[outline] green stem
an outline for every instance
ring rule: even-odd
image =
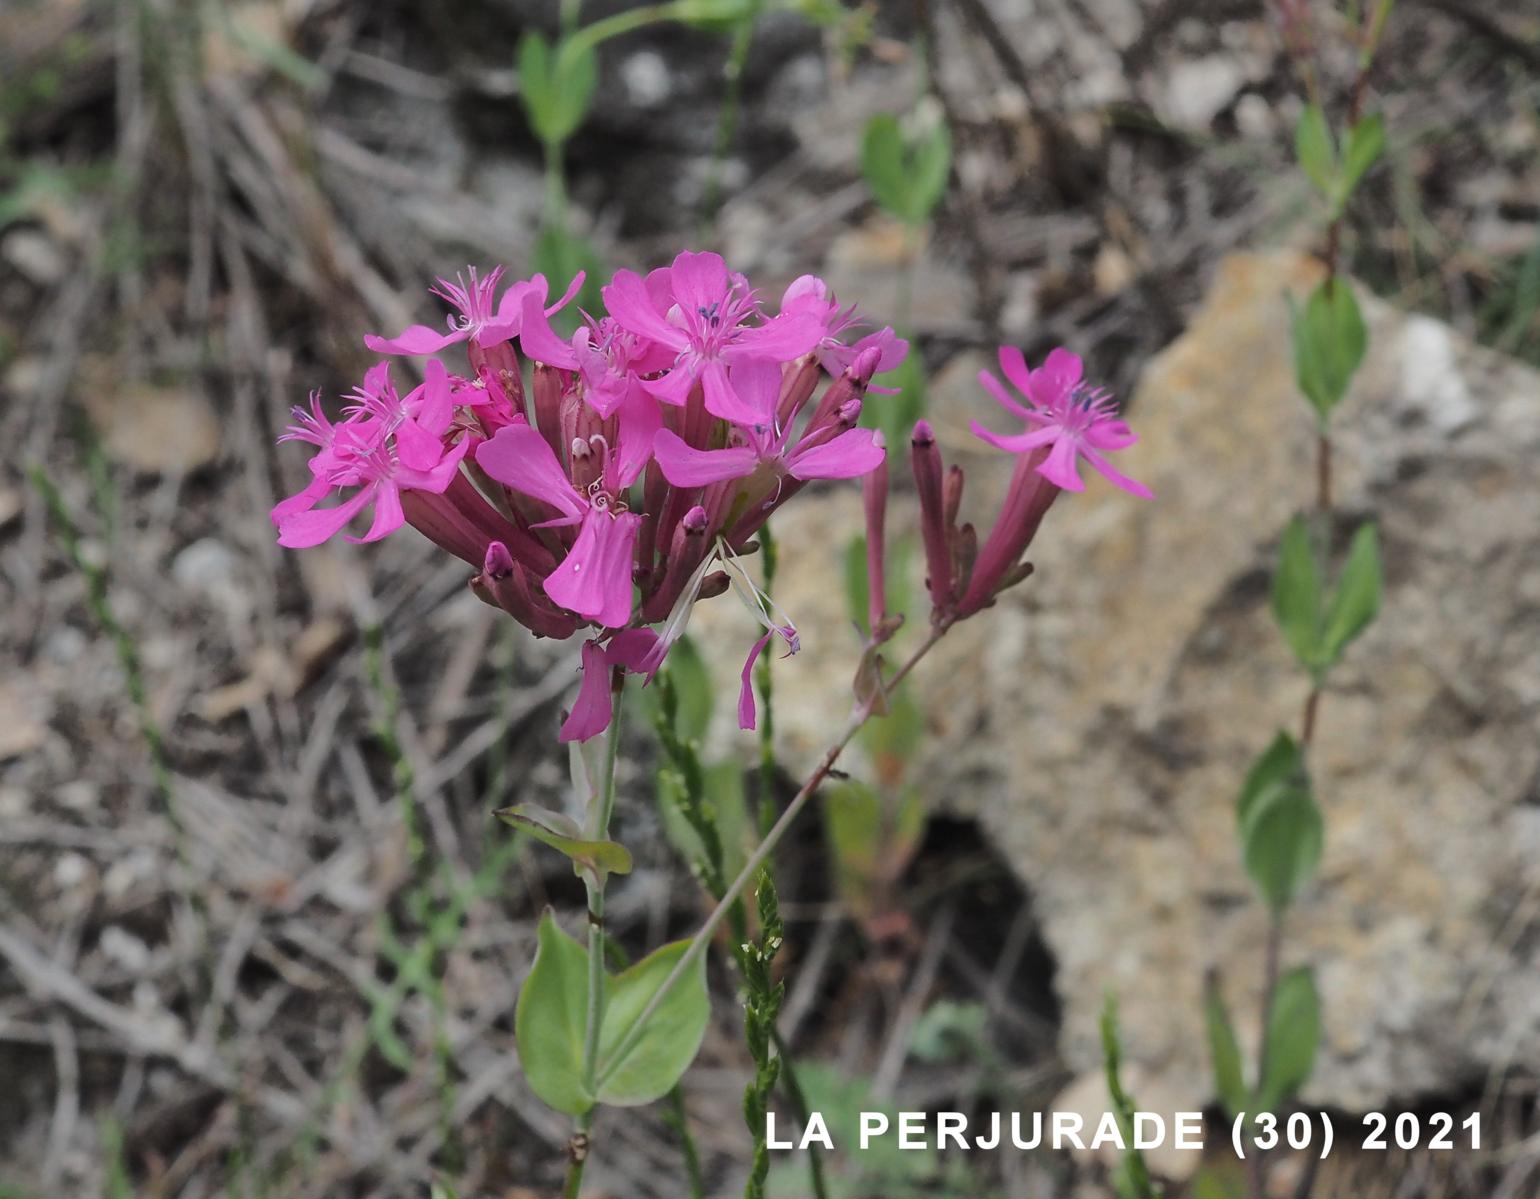
[[[707,947],[713,935],[751,880],[755,878],[830,771],[849,742],[873,714],[870,701],[857,707],[799,791],[746,862],[664,981],[622,1037],[613,1054],[614,1062],[622,1062],[639,1041],[647,1024],[673,988],[694,966]],[[888,681],[884,690],[891,691],[897,687],[947,631],[951,624],[943,623],[933,627],[926,639]],[[601,1086],[607,1079],[601,1076],[598,1081]]]
[[[742,105],[743,78],[755,28],[763,6],[763,0],[754,0],[734,30],[732,46],[725,69],[726,90],[719,116],[701,212],[702,238],[719,210],[722,197],[722,167],[734,140]]]
[[[605,874],[591,871],[585,877],[588,905],[588,978],[583,1065],[585,1083],[591,1094],[595,1088],[604,1002],[604,934],[603,927]],[[589,836],[595,840],[607,840],[615,793],[615,773],[620,739],[624,673],[617,671],[614,676],[612,695],[612,717],[606,743],[604,764],[598,794],[591,799],[588,826]]]
[[[585,1087],[591,1095],[599,1090],[598,1068],[599,1043],[604,1011],[605,943],[603,924],[605,874],[595,872],[585,875],[588,907],[588,974],[582,1067]],[[612,676],[612,711],[598,793],[590,798],[587,831],[593,840],[607,839],[616,793],[616,768],[622,729],[624,673],[617,669]],[[574,1199],[578,1194],[589,1148],[588,1132],[592,1118],[591,1110],[577,1117],[569,1155],[569,1167],[563,1195]]]

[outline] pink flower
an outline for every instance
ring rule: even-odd
[[[668,284],[673,304],[662,312],[646,281],[631,271],[620,271],[602,293],[609,312],[621,326],[674,352],[674,362],[660,378],[643,381],[643,386],[656,397],[674,405],[684,405],[697,382],[702,385],[707,411],[729,420],[737,405],[727,368],[755,358],[787,362],[812,350],[824,333],[819,321],[807,313],[786,313],[757,326],[746,323],[760,311],[742,275],[730,274],[718,254],[684,252],[677,256],[668,270]]]
[[[550,504],[560,515],[533,527],[579,526],[578,536],[564,559],[543,581],[544,592],[558,605],[606,628],[620,628],[628,623],[633,609],[632,572],[634,551],[641,517],[629,511],[626,492],[650,459],[652,438],[660,423],[655,402],[639,392],[620,409],[618,445],[612,450],[600,434],[593,437],[603,461],[598,477],[583,490],[573,484],[543,435],[523,420],[504,427],[477,449],[476,462],[490,476],[507,487]],[[586,454],[591,444],[582,442]]]
[[[496,267],[483,280],[473,266],[469,268],[454,284],[440,278],[431,292],[449,302],[459,313],[448,317],[448,332],[440,333],[425,325],[412,325],[391,339],[372,334],[365,336],[365,345],[374,352],[397,355],[415,355],[436,353],[451,345],[471,339],[484,350],[509,341],[520,332],[525,296],[534,296],[542,307],[547,297],[548,284],[543,274],[512,284],[494,306],[496,288],[504,272],[503,267]],[[560,299],[544,313],[551,314],[563,308],[581,287],[584,277],[580,272]]]
[[[1021,405],[990,371],[980,371],[978,381],[1008,410],[1028,423],[1028,431],[1013,435],[996,435],[974,421],[971,427],[975,435],[994,446],[1019,455],[1047,447],[1048,452],[1036,469],[1053,484],[1071,492],[1085,489],[1076,467],[1081,457],[1116,486],[1141,498],[1154,498],[1150,489],[1112,468],[1105,455],[1125,448],[1138,441],[1125,422],[1118,418],[1110,394],[1083,382],[1081,358],[1061,348],[1053,350],[1039,369],[1030,371],[1021,350],[1003,346],[999,351],[1000,366],[1009,381],[1028,399],[1030,406]]]
[[[537,298],[532,295],[525,296],[520,344],[527,358],[579,374],[585,401],[605,419],[612,415],[634,387],[639,386],[638,377],[666,368],[672,362],[673,353],[627,330],[610,317],[587,321],[577,329],[568,343],[556,336]]]
[[[600,637],[584,642],[581,653],[582,680],[573,708],[561,727],[559,737],[560,742],[586,741],[607,730],[612,720],[610,677],[612,669],[617,668],[651,676],[657,666],[649,667],[649,659],[658,640],[657,634],[649,629],[627,629],[614,634],[606,646]]]
[[[291,548],[311,547],[325,542],[371,505],[375,512],[368,532],[362,538],[348,537],[349,542],[371,542],[384,537],[405,523],[400,494],[405,488],[441,494],[449,487],[469,446],[464,440],[449,448],[442,441],[452,419],[451,383],[441,362],[430,362],[426,382],[403,398],[396,394],[385,363],[372,369],[354,395],[348,419],[335,425],[325,417],[313,395],[309,414],[296,409],[297,422],[286,431],[284,439],[307,441],[319,447],[310,464],[312,482],[303,491],[276,505],[270,514],[279,531],[279,544]],[[359,488],[334,508],[315,507],[332,489]]]
[[[837,375],[849,367],[860,353],[871,346],[880,351],[875,374],[892,370],[902,363],[908,352],[908,341],[897,336],[891,327],[884,327],[848,344],[841,339],[843,334],[864,324],[857,316],[855,305],[843,310],[823,279],[812,275],[802,275],[789,285],[782,297],[781,315],[807,314],[819,322],[823,335],[813,350],[820,363],[830,374]]]
[[[866,474],[884,459],[880,437],[871,429],[848,428],[829,439],[813,435],[794,440],[791,428],[777,429],[776,416],[782,381],[781,367],[767,361],[748,361],[734,366],[728,374],[733,424],[726,449],[696,450],[670,429],[659,429],[653,443],[658,465],[669,482],[678,487],[691,487],[748,476],[763,466],[779,475],[785,474],[799,480],[849,478]]]

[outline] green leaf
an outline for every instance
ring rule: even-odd
[[[844,579],[847,616],[864,634],[868,634],[869,581],[866,560],[866,538],[859,534],[847,544],[844,559]]]
[[[1301,114],[1295,133],[1295,150],[1299,165],[1321,192],[1329,196],[1334,194],[1338,167],[1334,141],[1324,113],[1318,104],[1309,104]]]
[[[1326,665],[1335,664],[1344,649],[1376,617],[1381,603],[1382,573],[1376,526],[1366,523],[1354,535],[1349,553],[1326,615],[1322,657]]]
[[[861,160],[863,174],[877,201],[895,215],[904,216],[908,210],[908,188],[905,173],[905,145],[898,118],[889,113],[879,113],[868,122],[863,138]]]
[[[709,1019],[710,1004],[705,975],[705,954],[699,956],[691,968],[673,987],[650,1018],[641,1036],[623,1059],[613,1061],[613,1053],[689,946],[689,941],[679,941],[658,949],[610,981],[600,1037],[598,1098],[601,1102],[618,1106],[634,1106],[651,1102],[670,1092],[697,1054]]]
[[[1261,895],[1276,914],[1282,912],[1314,874],[1321,855],[1324,841],[1324,827],[1322,817],[1308,787],[1297,782],[1284,782],[1264,790],[1249,808],[1247,818],[1241,829],[1244,862]]]
[[[915,118],[920,127],[908,138],[897,116],[885,112],[870,119],[863,138],[861,161],[863,174],[876,199],[887,210],[911,226],[923,225],[946,192],[951,160],[950,133],[936,105],[922,104]]]
[[[1190,1199],[1247,1199],[1248,1194],[1246,1174],[1243,1166],[1238,1160],[1234,1160],[1232,1154],[1232,1160],[1201,1166],[1192,1179]]]
[[[1210,981],[1206,989],[1205,1008],[1208,1041],[1217,1094],[1227,1113],[1232,1117],[1249,1108],[1249,1093],[1244,1080],[1241,1051],[1222,995],[1216,982]]]
[[[669,653],[665,667],[674,686],[678,704],[674,731],[683,740],[698,740],[706,734],[714,707],[714,689],[710,673],[695,641],[687,633],[675,643]]]
[[[1308,967],[1299,967],[1280,978],[1274,993],[1267,1031],[1266,1072],[1259,1088],[1258,1101],[1263,1111],[1272,1111],[1298,1091],[1308,1079],[1313,1067],[1321,1033],[1319,1002],[1312,972]]]
[[[1288,733],[1280,731],[1249,771],[1237,802],[1237,826],[1244,830],[1260,798],[1282,784],[1307,782],[1303,761],[1298,745]]]
[[[536,957],[519,995],[515,1020],[515,1031],[523,1073],[535,1093],[553,1109],[573,1116],[591,1110],[595,1099],[583,1083],[583,1058],[588,982],[588,955],[585,948],[558,928],[549,910],[540,920]]]
[[[1294,363],[1298,385],[1315,408],[1323,424],[1346,393],[1366,351],[1367,331],[1351,286],[1343,279],[1326,279],[1312,292],[1302,311],[1290,300]]]
[[[590,46],[566,40],[553,49],[539,32],[528,32],[520,41],[517,53],[521,96],[531,125],[538,137],[549,146],[559,145],[568,139],[584,119],[598,83],[597,54]]]
[[[753,18],[757,0],[676,0],[670,7],[671,18],[681,23],[708,33],[723,34],[731,32],[742,22]]]
[[[1337,196],[1338,208],[1344,206],[1364,175],[1382,155],[1386,144],[1384,122],[1379,114],[1370,114],[1357,122],[1350,131],[1347,140],[1341,179]]]
[[[1307,525],[1303,518],[1296,516],[1286,528],[1281,540],[1278,565],[1273,578],[1272,597],[1273,612],[1284,637],[1300,662],[1314,671],[1321,658],[1323,587]]]
[[[915,140],[910,168],[911,223],[918,224],[928,219],[946,192],[951,164],[951,143],[949,130],[937,104],[921,110],[926,113],[926,126]]]
[[[567,815],[531,805],[516,805],[496,811],[495,815],[506,823],[523,831],[572,860],[576,872],[587,871],[608,874],[628,874],[632,868],[632,857],[624,847],[614,841],[586,839],[576,821]]]

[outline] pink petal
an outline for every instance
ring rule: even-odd
[[[636,674],[649,674],[655,672],[659,663],[655,664],[651,660],[660,638],[653,629],[624,629],[612,638],[605,651],[608,662],[612,665],[618,665]]]
[[[1030,410],[1015,399],[1000,381],[989,370],[980,370],[976,379],[1006,409],[1025,420],[1030,417]]]
[[[1018,347],[1006,345],[999,348],[997,356],[1001,371],[1012,385],[1024,394],[1029,394],[1030,390],[1032,373],[1026,361],[1023,351]]]
[[[415,415],[419,424],[431,434],[440,435],[447,429],[453,418],[454,395],[449,373],[440,359],[431,359],[425,366],[425,381],[421,391],[420,403]]]
[[[424,325],[414,325],[403,331],[394,338],[385,338],[378,335],[366,335],[364,339],[367,348],[376,353],[408,355],[434,354],[450,345],[465,341],[469,333],[462,330],[442,333]]]
[[[1083,364],[1080,357],[1061,347],[1050,352],[1041,368],[1032,373],[1031,384],[1025,391],[1030,400],[1042,407],[1050,407],[1062,400],[1079,384],[1083,376]]]
[[[661,414],[656,400],[633,382],[627,389],[627,394],[619,409],[617,445],[606,473],[606,486],[613,491],[624,490],[636,480],[652,457],[654,440],[661,427]]]
[[[826,314],[830,306],[828,287],[824,280],[811,274],[805,274],[794,280],[783,293],[781,304],[781,311],[806,311],[816,315]]]
[[[1037,468],[1039,473],[1064,490],[1076,492],[1085,490],[1076,468],[1076,447],[1072,437],[1061,435],[1055,441],[1047,457]]]
[[[803,452],[792,452],[787,461],[789,473],[799,480],[852,478],[867,474],[884,460],[884,449],[877,443],[875,431],[862,428],[847,430],[828,442]]]
[[[577,370],[577,359],[571,345],[558,337],[552,329],[543,306],[543,297],[526,293],[523,303],[520,343],[525,355],[532,360],[568,370]]]
[[[549,503],[570,520],[580,517],[588,508],[587,503],[570,482],[550,446],[539,432],[526,423],[507,425],[476,449],[475,460],[493,479],[522,493]]]
[[[613,513],[592,507],[584,519],[578,537],[568,555],[546,579],[543,586],[548,596],[559,605],[605,627],[621,628],[630,620],[633,599],[632,564],[634,545],[641,518],[633,513]]]
[[[403,420],[395,429],[395,440],[400,463],[411,470],[427,472],[437,465],[445,452],[440,438],[428,432],[415,420],[409,417]]]
[[[970,423],[971,430],[975,436],[989,444],[1012,453],[1022,453],[1051,443],[1063,435],[1060,427],[1052,426],[1020,434],[1010,435],[996,434],[975,421]]]
[[[343,529],[373,498],[374,486],[365,486],[337,507],[326,509],[310,509],[280,518],[278,544],[287,548],[307,548],[321,544]]]
[[[653,304],[646,285],[640,277],[630,270],[621,270],[616,273],[612,282],[602,289],[602,296],[609,314],[623,327],[634,333],[681,351],[689,346],[690,339],[684,330],[669,323]]]
[[[752,473],[758,465],[759,456],[751,447],[738,447],[707,451],[692,448],[670,429],[660,429],[654,438],[653,451],[659,466],[667,480],[676,487],[695,487],[726,480],[740,478]]]
[[[586,277],[586,272],[580,270],[574,276],[563,295],[544,311],[547,316],[554,314],[562,309],[575,298],[584,284]],[[545,281],[543,276],[537,274],[534,278],[544,285]],[[549,291],[542,289],[541,296],[547,295]]]
[[[910,345],[907,340],[898,336],[891,327],[885,327],[859,339],[850,347],[851,361],[866,349],[876,345],[879,351],[879,358],[876,373],[887,372],[901,365],[907,356]]]
[[[1091,448],[1083,447],[1081,452],[1091,466],[1116,486],[1142,499],[1154,499],[1154,494],[1149,488],[1112,467],[1103,455]]]
[[[581,650],[581,664],[582,676],[579,690],[570,713],[559,730],[559,742],[586,741],[608,729],[612,716],[609,679],[610,672],[605,652],[596,639],[584,643]]]
[[[724,356],[732,363],[748,357],[767,358],[780,362],[786,362],[799,357],[815,348],[825,335],[825,325],[816,318],[803,311],[775,317],[762,326],[743,329],[734,343],[724,351]]]
[[[685,406],[698,378],[698,367],[687,359],[656,380],[640,380],[641,386],[650,394],[658,399],[676,406]]]
[[[767,359],[740,363],[729,372],[721,361],[706,361],[701,376],[705,407],[712,414],[728,421],[751,428],[766,428],[772,423],[781,381],[781,368]]]
[[[284,499],[274,506],[270,513],[270,518],[275,525],[280,525],[300,513],[309,511],[332,490],[332,485],[324,475],[314,477],[306,487],[299,492]]]
[[[466,437],[456,443],[427,471],[410,470],[404,467],[395,472],[395,481],[407,490],[419,490],[441,495],[458,475],[459,464],[473,444],[472,438]]]
[[[744,665],[741,675],[741,683],[738,707],[739,728],[743,730],[751,730],[755,728],[757,714],[752,682],[752,672],[754,665],[774,634],[773,631],[764,634],[753,646]]]
[[[347,535],[346,540],[358,544],[378,541],[401,527],[405,522],[398,486],[392,480],[384,479],[374,486],[375,509],[373,521],[367,533],[360,538]]]
[[[1085,430],[1083,437],[1086,443],[1096,449],[1104,451],[1117,451],[1128,447],[1136,443],[1138,438],[1124,421],[1116,419],[1110,419],[1093,424]]]
[[[685,251],[676,256],[670,268],[670,280],[675,301],[682,310],[693,313],[713,307],[727,297],[731,284],[724,261],[720,255],[710,252],[695,252]]]

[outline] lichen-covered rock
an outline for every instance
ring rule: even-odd
[[[1274,627],[1268,603],[1269,573],[1283,524],[1313,497],[1313,422],[1291,379],[1285,292],[1308,289],[1318,268],[1292,254],[1229,257],[1187,334],[1149,365],[1130,412],[1142,440],[1118,465],[1155,488],[1157,501],[1143,504],[1097,481],[1052,511],[1033,553],[1039,573],[992,611],[955,629],[914,682],[935,734],[924,747],[923,776],[935,802],[975,815],[1034,892],[1065,1012],[1061,1051],[1077,1070],[1097,1062],[1096,1013],[1108,988],[1119,996],[1127,1058],[1195,1101],[1211,1092],[1200,1007],[1204,971],[1217,967],[1249,1054],[1254,1047],[1265,920],[1238,862],[1232,805],[1243,773],[1278,728],[1297,729],[1306,684]],[[1329,830],[1320,875],[1288,917],[1284,964],[1314,963],[1325,1008],[1324,1046],[1306,1098],[1354,1109],[1449,1087],[1540,1050],[1540,964],[1533,952],[1540,899],[1540,375],[1469,343],[1441,323],[1364,298],[1373,342],[1352,394],[1336,415],[1337,543],[1366,518],[1380,522],[1386,577],[1383,611],[1330,680],[1311,761]],[[844,622],[832,528],[859,529],[858,497],[840,493],[777,526],[781,541],[826,546],[827,554],[784,553],[780,597],[805,631],[805,653],[779,666],[777,726],[788,767],[806,768],[844,712],[855,641]],[[988,400],[965,385],[940,388],[939,434],[949,458],[966,466],[975,520],[1003,486],[1003,465],[965,434],[969,415],[991,419]],[[702,606],[703,635],[720,636],[738,616],[720,602]]]

